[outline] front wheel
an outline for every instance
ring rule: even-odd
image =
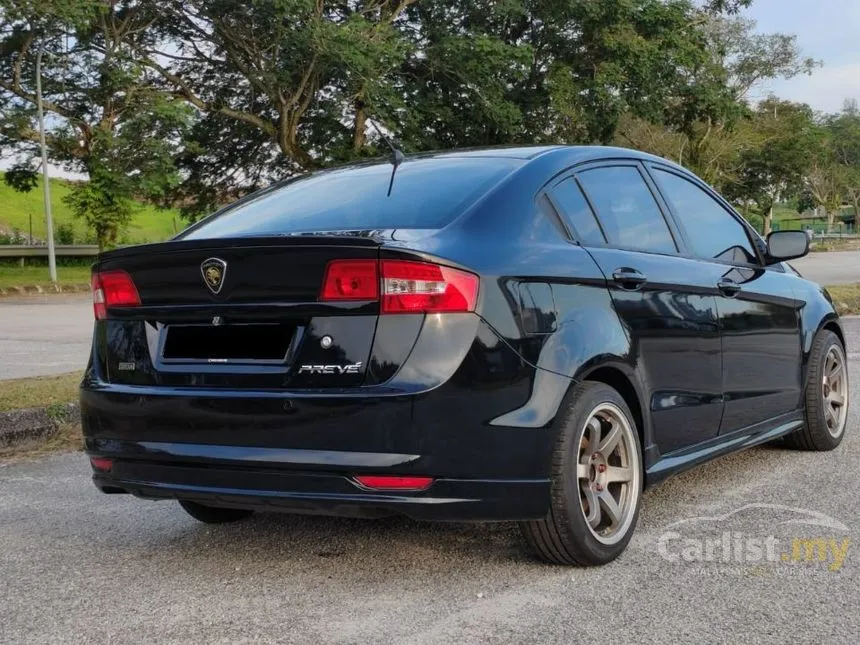
[[[186,500],[179,500],[180,505],[190,516],[199,521],[208,524],[218,524],[235,522],[249,517],[254,511],[243,509],[225,508],[213,507]]]
[[[810,352],[804,393],[805,399],[805,425],[786,437],[786,443],[792,447],[805,450],[826,451],[835,449],[841,442],[844,435],[848,413],[849,388],[847,363],[844,349],[840,340],[832,331],[822,330],[816,335]]]
[[[640,443],[633,416],[623,398],[616,390],[602,383],[582,382],[571,393],[567,407],[556,423],[558,435],[551,466],[551,493],[550,510],[545,519],[520,523],[526,540],[539,557],[551,563],[569,565],[600,565],[612,561],[626,548],[635,527],[639,511],[643,477]]]

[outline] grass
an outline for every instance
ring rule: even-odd
[[[855,284],[839,285],[827,287],[827,290],[830,294],[833,300],[835,306],[841,315],[860,314],[860,282]]]
[[[83,449],[83,438],[80,424],[63,424],[58,429],[56,433],[45,441],[32,441],[11,446],[0,448],[0,462],[7,463],[23,460],[36,458],[59,452],[68,452],[79,451]]]
[[[31,224],[34,238],[45,239],[46,235],[43,200],[42,183],[40,178],[38,186],[28,193],[19,193],[4,183],[0,172],[0,230],[4,229],[9,234],[15,229],[29,235]],[[151,205],[141,203],[130,225],[120,239],[121,244],[130,244],[163,241],[180,231],[185,225],[176,209],[160,210]],[[83,243],[91,237],[82,221],[75,218],[62,198],[70,192],[69,181],[58,179],[51,179],[51,192],[52,214],[55,232],[58,226],[66,224],[73,227],[76,243]]]
[[[25,378],[0,381],[0,412],[19,409],[56,406],[75,401],[78,397],[78,389],[81,379],[81,372],[74,372],[53,376]]]
[[[0,288],[17,287],[27,285],[37,285],[45,287],[51,285],[48,266],[38,265],[20,267],[16,265],[0,265]],[[61,285],[88,284],[90,280],[90,266],[57,266],[57,273],[58,281]]]

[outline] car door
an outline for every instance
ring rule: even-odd
[[[660,453],[664,454],[717,436],[722,412],[720,342],[715,300],[712,288],[697,270],[696,262],[680,256],[674,226],[664,216],[651,184],[640,165],[633,160],[585,166],[554,183],[547,193],[551,202],[567,221],[574,237],[594,258],[606,278],[616,311],[629,333],[634,362],[648,391],[653,436]]]
[[[720,433],[728,433],[761,423],[797,409],[800,405],[802,388],[799,302],[792,291],[790,278],[780,265],[765,267],[753,242],[754,235],[737,214],[711,190],[693,177],[669,167],[649,164],[649,170],[674,216],[688,247],[700,262],[709,282],[718,289],[717,306],[720,323],[723,358],[723,385],[724,411]]]

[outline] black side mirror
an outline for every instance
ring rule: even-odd
[[[809,239],[808,234],[804,231],[779,231],[770,233],[767,237],[767,263],[770,264],[802,257],[808,254],[809,250]]]

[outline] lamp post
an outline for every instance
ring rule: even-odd
[[[48,161],[46,143],[41,84],[41,68],[42,50],[40,47],[36,59],[36,89],[42,162],[44,203],[46,222],[46,231],[48,248],[49,268],[51,282],[57,283],[56,259],[55,254],[51,206],[49,176]]]

